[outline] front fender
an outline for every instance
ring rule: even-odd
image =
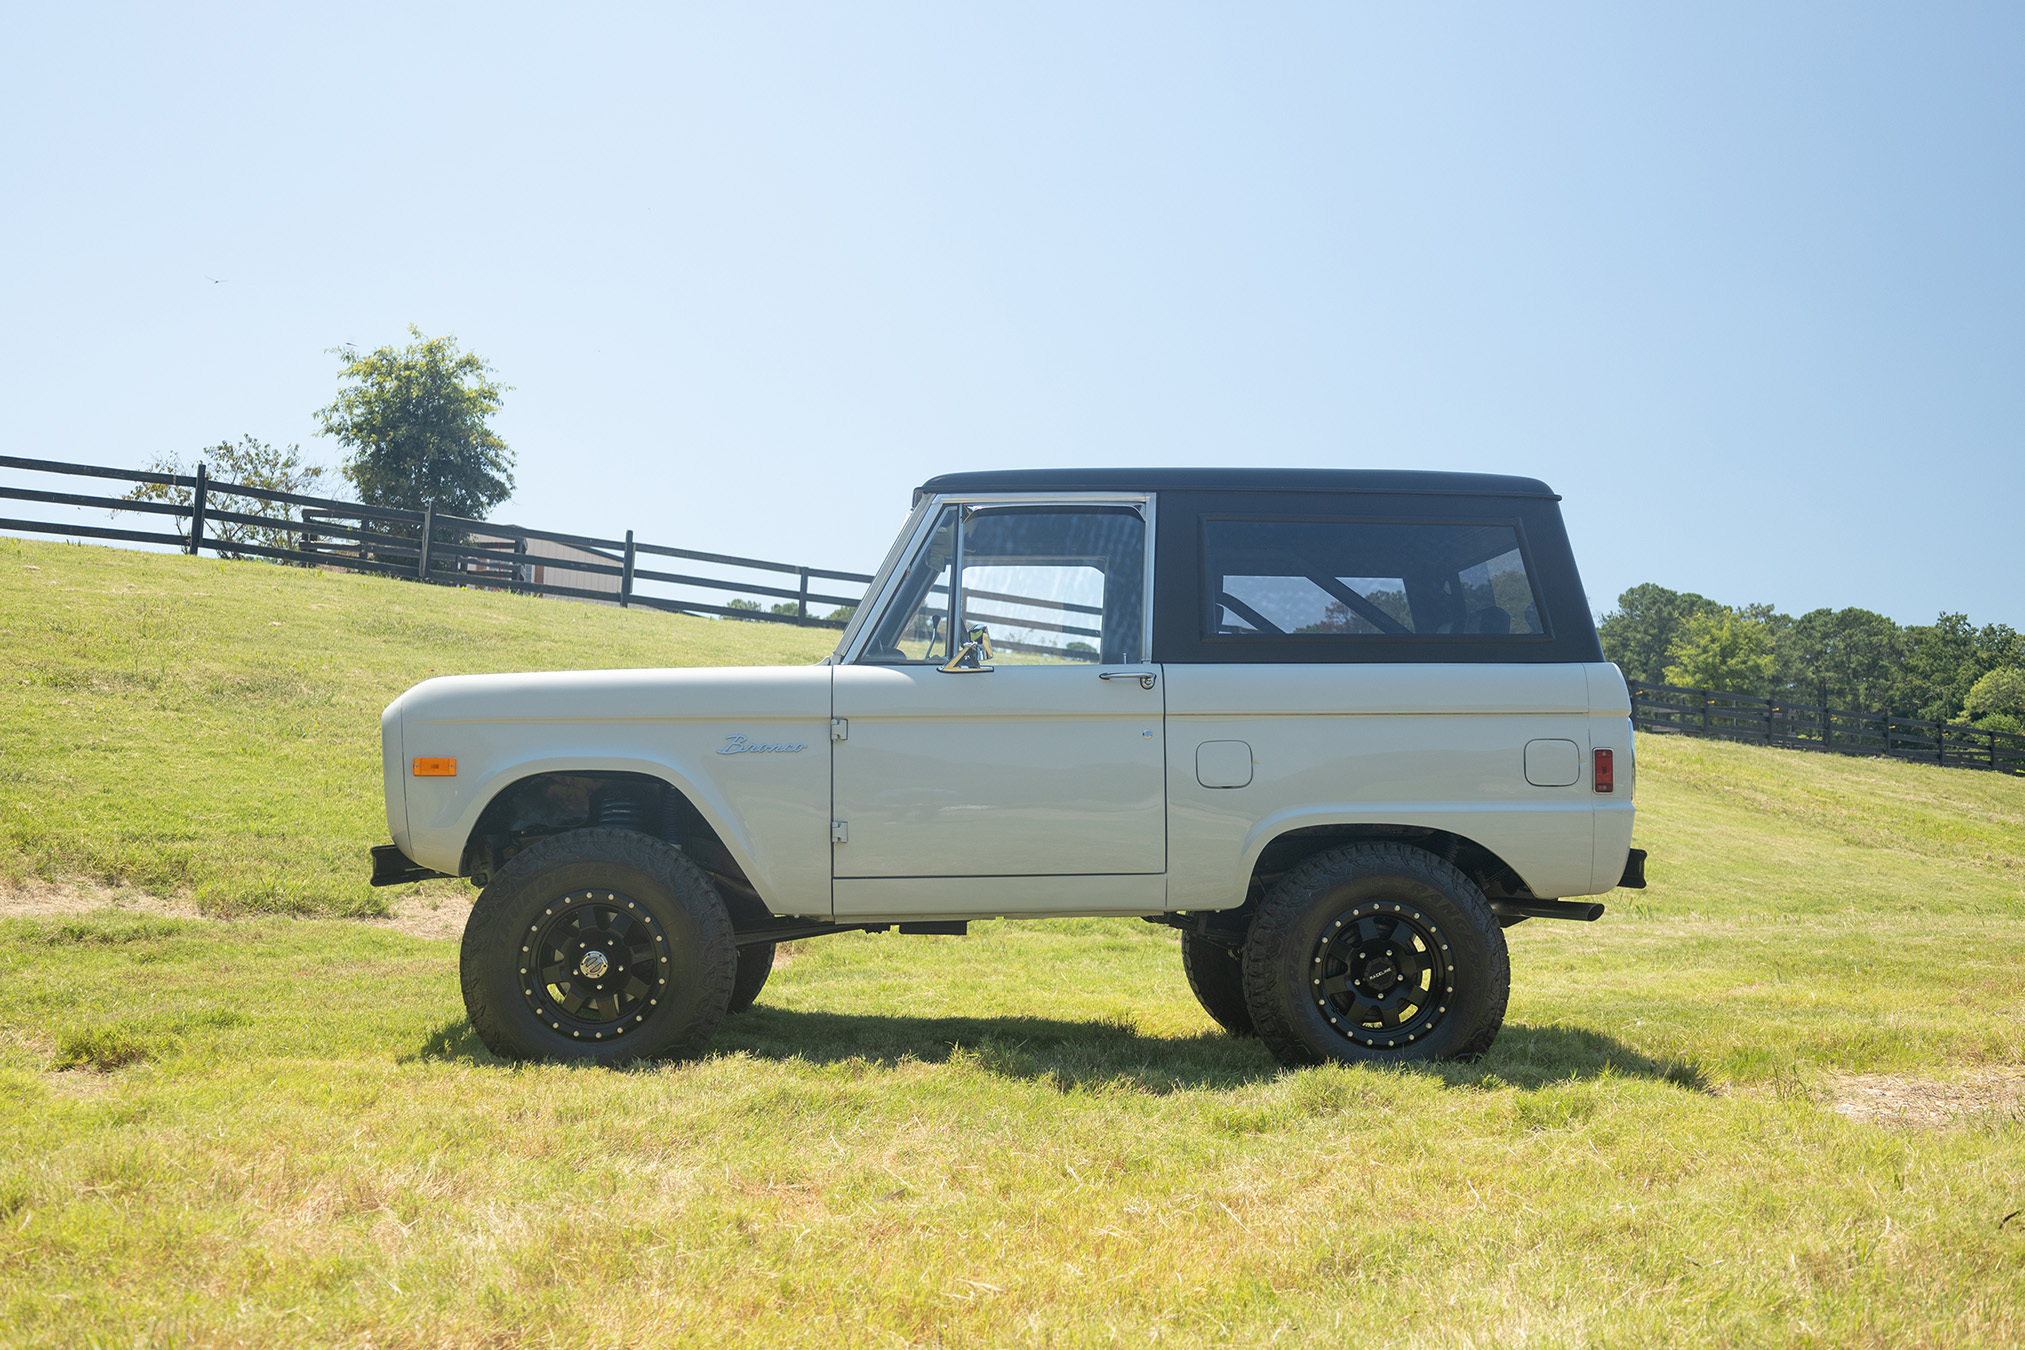
[[[830,914],[830,672],[827,667],[594,672],[571,675],[464,677],[427,682],[403,698],[403,754],[456,759],[456,776],[404,779],[408,855],[424,867],[455,873],[485,807],[515,782],[543,773],[633,773],[660,779],[685,796],[718,835],[756,890],[776,914]],[[733,743],[763,750],[721,755]]]

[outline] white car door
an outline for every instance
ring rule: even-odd
[[[1149,533],[1144,500],[983,501],[945,505],[890,588],[853,659],[835,671],[833,878],[837,918],[925,915],[1150,912],[1162,907],[1166,858],[1163,686],[1160,669],[1145,662]],[[986,886],[953,879],[998,878]]]

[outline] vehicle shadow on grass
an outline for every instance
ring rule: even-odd
[[[895,1067],[903,1063],[961,1063],[1007,1079],[1050,1082],[1061,1090],[1113,1085],[1155,1093],[1235,1088],[1288,1073],[1257,1040],[1209,1032],[1178,1036],[1145,1035],[1121,1019],[1076,1021],[1027,1016],[929,1018],[788,1010],[761,1004],[728,1020],[710,1047],[713,1054],[743,1054],[765,1060]],[[1609,1035],[1581,1028],[1508,1022],[1491,1051],[1474,1061],[1403,1065],[1388,1071],[1432,1078],[1456,1089],[1535,1088],[1552,1083],[1615,1077],[1663,1082],[1701,1093],[1710,1089],[1702,1069],[1682,1059],[1652,1057]],[[409,1059],[498,1064],[462,1018],[442,1023]]]

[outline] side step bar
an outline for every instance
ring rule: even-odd
[[[1536,899],[1522,900],[1493,899],[1489,903],[1496,916],[1511,918],[1545,918],[1580,921],[1595,921],[1604,915],[1605,907],[1602,903]]]

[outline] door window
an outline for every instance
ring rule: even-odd
[[[1146,531],[1136,507],[983,506],[945,508],[924,546],[898,584],[860,659],[870,663],[943,663],[949,658],[949,633],[965,634],[977,624],[986,627],[997,662],[1004,664],[1135,663],[1144,659]],[[960,579],[958,593],[952,594],[952,576]]]

